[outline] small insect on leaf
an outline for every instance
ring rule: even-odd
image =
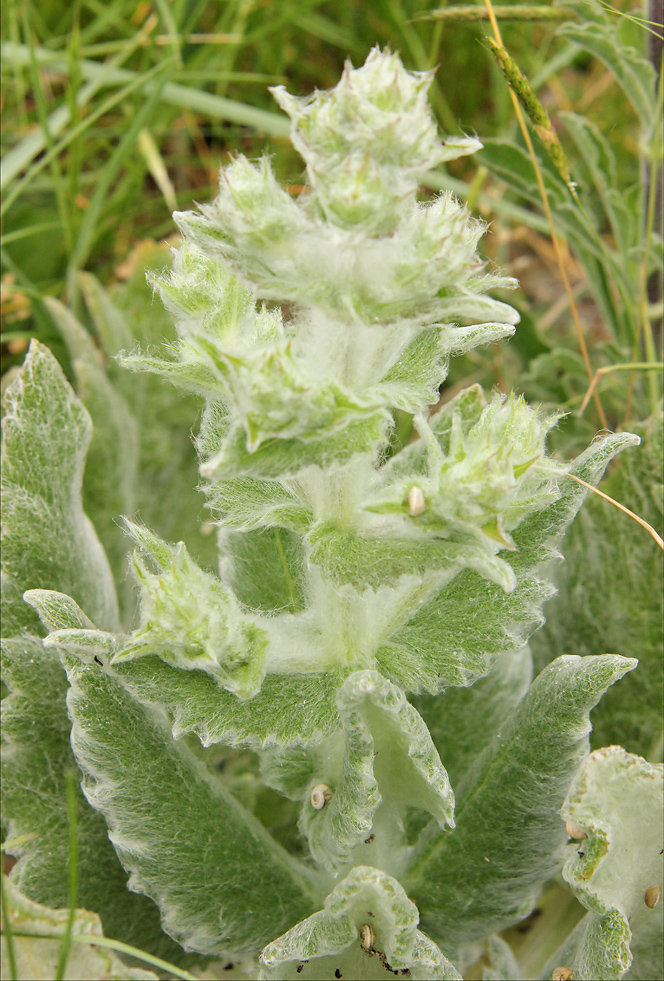
[[[364,841],[365,844],[371,844],[375,839],[375,834],[372,833]]]
[[[659,884],[647,889],[644,897],[645,905],[649,908],[654,909],[658,904],[660,899],[661,891]]]
[[[414,517],[418,516],[424,512],[426,507],[423,492],[418,486],[412,486],[408,494],[407,501],[410,516]]]
[[[311,793],[311,803],[315,810],[321,810],[332,797],[334,792],[326,785],[321,783],[314,787]]]
[[[558,967],[553,971],[552,976],[552,981],[570,981],[573,975],[573,971],[566,967]]]
[[[103,667],[103,663],[99,657],[95,655],[94,658],[94,660],[98,665]]]
[[[360,929],[360,940],[362,948],[367,951],[372,950],[375,942],[375,933],[373,930],[368,924],[364,924]]]

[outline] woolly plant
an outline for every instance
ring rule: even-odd
[[[20,844],[11,884],[46,906],[66,906],[67,825],[63,773],[73,767],[83,794],[78,798],[80,903],[100,915],[106,933],[190,967],[205,958],[242,963],[258,978],[459,978],[482,954],[487,978],[523,976],[501,932],[529,917],[545,886],[560,870],[581,904],[566,933],[553,928],[541,957],[543,976],[584,978],[655,977],[662,922],[654,903],[661,880],[661,769],[615,746],[589,754],[589,714],[607,688],[638,666],[636,660],[598,651],[582,658],[570,649],[534,677],[527,639],[542,623],[557,546],[587,492],[573,477],[596,485],[614,454],[640,441],[630,433],[602,434],[571,464],[547,456],[546,435],[559,419],[517,397],[471,387],[438,404],[450,357],[510,337],[519,318],[513,307],[488,295],[516,284],[483,262],[476,249],[485,229],[450,193],[419,201],[418,184],[430,168],[480,148],[477,138],[439,139],[426,99],[432,73],[409,73],[394,54],[376,49],[359,70],[348,65],[336,89],[297,99],[278,86],[273,95],[292,120],[292,141],[306,164],[306,186],[297,199],[279,186],[268,160],[234,159],[221,173],[219,197],[199,212],[174,215],[183,237],[170,271],[153,274],[153,285],[176,322],[172,343],[141,350],[108,321],[123,369],[156,374],[203,401],[195,445],[219,563],[212,569],[126,511],[137,600],[117,598],[111,567],[80,501],[91,419],[50,353],[35,342],[6,399],[4,475],[7,602],[5,808],[12,837],[36,830],[38,838]],[[85,337],[59,310],[88,389],[114,415],[119,469],[130,470],[132,426],[141,426],[141,408],[112,389]],[[394,419],[413,418],[414,437],[401,446]],[[165,483],[163,506],[176,514],[182,501]],[[125,372],[125,393],[142,378]]]

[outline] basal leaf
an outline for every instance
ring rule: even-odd
[[[3,678],[11,693],[2,702],[4,740],[2,766],[3,819],[8,822],[11,838],[34,832],[37,837],[13,851],[20,859],[11,874],[11,880],[27,897],[58,910],[68,905],[69,830],[67,804],[66,773],[73,772],[80,776],[70,745],[71,724],[66,709],[67,678],[54,649],[45,649],[36,637],[3,641]],[[181,965],[187,959],[182,949],[162,932],[158,909],[148,898],[127,890],[127,877],[108,838],[108,830],[102,816],[92,809],[77,786],[79,861],[79,904],[100,916],[106,935]],[[63,622],[62,606],[57,611],[53,602],[49,605],[57,622]],[[78,607],[71,617],[80,618]],[[43,606],[49,610],[48,596]]]
[[[482,981],[521,981],[523,974],[510,947],[506,942],[497,935],[489,938],[487,954],[490,966],[483,968]]]
[[[33,341],[23,367],[5,395],[6,416],[3,421],[4,449],[2,463],[3,499],[3,570],[13,586],[14,596],[30,588],[56,589],[72,596],[89,617],[102,628],[117,629],[118,619],[117,600],[108,562],[91,523],[82,510],[81,489],[85,457],[91,434],[90,419],[85,409],[70,387],[53,355],[37,341]],[[13,623],[4,623],[9,635],[24,626],[35,631],[35,616],[25,607],[13,603]]]
[[[83,501],[86,512],[95,526],[112,567],[116,581],[122,581],[126,573],[127,542],[115,522],[120,514],[134,514],[139,446],[137,423],[127,403],[120,393],[113,387],[90,335],[63,304],[52,298],[46,298],[45,303],[67,345],[75,375],[77,393],[90,415],[93,426],[91,439],[87,454],[83,483]]]
[[[183,539],[192,555],[207,568],[216,567],[216,545],[214,537],[201,532],[205,518],[204,501],[197,489],[198,467],[191,432],[199,413],[196,397],[177,392],[162,378],[146,373],[131,373],[118,366],[115,357],[121,349],[129,350],[138,343],[144,347],[171,342],[175,335],[170,315],[153,298],[145,276],[146,270],[157,271],[171,261],[171,250],[166,246],[142,243],[131,257],[132,272],[128,279],[108,293],[90,273],[81,273],[81,288],[105,355],[102,368],[116,398],[128,407],[133,420],[122,435],[128,438],[136,431],[138,450],[134,484],[126,506],[118,507],[112,516],[115,520],[121,515],[138,516],[166,540]],[[87,374],[81,378],[80,394],[91,414],[94,430],[92,451],[97,441],[99,450],[118,457],[120,475],[127,475],[131,446],[122,439],[109,446],[104,445],[105,435],[123,422],[111,408],[109,415],[100,394]],[[84,501],[104,490],[98,484],[100,471],[89,462],[84,485]],[[114,548],[126,554],[128,542],[120,527],[112,524],[116,538]],[[114,506],[109,502],[108,514]]]
[[[174,742],[164,712],[141,704],[131,696],[111,669],[85,663],[68,654],[63,654],[71,687],[67,705],[73,721],[72,748],[84,775],[83,787],[87,800],[105,817],[116,852],[130,876],[130,887],[153,898],[161,910],[164,929],[190,950],[208,954],[256,951],[272,935],[315,907],[316,888],[311,874],[277,845],[255,818],[242,808],[184,745]]]
[[[661,979],[664,973],[662,914],[656,902],[664,886],[662,848],[664,844],[662,766],[656,766],[613,745],[592,753],[574,779],[562,810],[563,819],[575,826],[575,838],[583,838],[570,847],[571,854],[562,873],[579,899],[590,911],[565,946],[564,953],[555,955],[551,962],[565,956],[565,964],[574,970],[575,978]]]
[[[78,278],[79,283],[103,349],[107,357],[112,358],[121,350],[130,348],[134,342],[134,336],[128,324],[127,319],[112,301],[109,295],[95,276],[89,272],[81,271]],[[162,259],[170,254],[156,246],[155,251],[160,250]],[[144,279],[141,277],[141,287],[144,288]],[[128,291],[129,287],[125,284],[124,291]]]
[[[261,954],[259,979],[266,981],[288,980],[301,975],[312,978],[388,978],[400,973],[415,979],[461,981],[461,976],[430,939],[418,930],[418,912],[397,880],[375,868],[358,866],[327,896],[323,910],[314,914],[265,947]]]
[[[69,915],[69,909],[52,909],[34,902],[21,894],[10,879],[4,881],[3,890],[7,904],[7,914],[14,933],[27,933],[32,936],[15,936],[13,941],[19,978],[25,981],[37,981],[56,976],[62,939],[66,932]],[[73,940],[66,964],[66,978],[93,978],[97,981],[157,981],[157,975],[150,971],[125,965],[111,949],[78,942]],[[99,916],[84,909],[76,909],[72,930],[72,936],[103,937]],[[3,930],[1,964],[3,977],[7,978],[11,976],[6,937]]]
[[[573,647],[583,655],[606,649],[640,660],[638,669],[607,694],[593,714],[593,747],[621,743],[627,750],[649,758],[661,744],[662,708],[662,569],[661,552],[644,529],[607,502],[591,496],[564,541],[565,562],[555,573],[558,595],[546,605],[546,627],[532,638],[532,650],[539,667]],[[604,491],[664,534],[661,493],[662,481],[662,417],[658,412],[649,421],[634,428],[643,436],[642,446],[621,458],[616,469],[601,486]]]
[[[566,837],[558,814],[573,776],[588,749],[589,713],[605,689],[636,665],[633,661],[610,655],[586,658],[561,657],[543,671],[498,734],[476,760],[456,790],[456,831],[442,834],[432,830],[424,836],[408,878],[408,889],[422,910],[424,925],[448,953],[469,942],[476,941],[525,917],[533,907],[539,888],[561,865]]]

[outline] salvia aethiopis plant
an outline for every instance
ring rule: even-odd
[[[166,541],[128,505],[125,520],[138,599],[118,605],[111,567],[81,503],[81,483],[91,419],[49,352],[35,343],[6,398],[4,477],[7,605],[5,814],[17,845],[9,897],[26,921],[67,905],[68,826],[64,773],[77,774],[79,905],[99,915],[106,934],[213,977],[454,979],[464,975],[504,978],[526,977],[502,932],[528,918],[550,880],[569,905],[541,934],[535,975],[597,979],[661,977],[661,768],[614,746],[589,754],[589,714],[606,690],[639,663],[617,655],[564,653],[534,678],[527,639],[540,624],[558,544],[586,494],[574,477],[596,485],[613,455],[640,440],[627,433],[601,435],[571,464],[547,456],[546,437],[558,419],[516,397],[469,387],[435,409],[451,356],[511,336],[519,316],[490,291],[516,285],[483,262],[476,249],[485,229],[449,192],[420,202],[417,185],[430,167],[480,148],[476,138],[439,139],[427,102],[431,73],[407,73],[397,55],[376,49],[333,90],[298,99],[278,86],[274,97],[292,120],[292,141],[306,164],[306,187],[296,199],[278,185],[268,160],[234,159],[221,173],[219,197],[196,213],[175,214],[183,238],[170,271],[152,277],[178,333],[168,345],[139,348],[110,318],[108,331],[124,368],[164,377],[203,405],[196,442],[209,525],[217,530],[217,566],[209,569],[182,542]],[[119,395],[63,307],[59,315],[77,355],[93,417],[112,414],[127,482],[143,403],[129,391],[150,376],[127,373]],[[402,446],[394,438],[396,411],[413,417],[413,438]],[[177,514],[179,494],[164,503]],[[131,967],[122,976],[153,976]]]

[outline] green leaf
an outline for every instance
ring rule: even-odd
[[[519,650],[542,621],[542,605],[552,594],[552,585],[542,577],[541,564],[559,556],[556,546],[587,495],[585,489],[571,479],[562,477],[559,482],[560,498],[548,507],[527,517],[512,533],[517,551],[508,553],[504,561],[511,567],[517,582],[511,593],[468,570],[461,572],[445,586],[437,596],[418,611],[405,626],[398,630],[376,652],[376,660],[381,671],[395,683],[409,691],[435,693],[450,685],[466,686],[486,674],[495,658],[502,653]],[[638,436],[622,433],[599,438],[571,464],[569,472],[592,484],[597,483],[611,458],[623,449],[638,442]]]
[[[300,536],[283,528],[275,527],[264,527],[247,532],[222,531],[219,537],[221,565],[225,582],[229,585],[240,602],[253,610],[265,613],[296,613],[305,607],[305,558],[302,540]]]
[[[617,285],[628,308],[635,289],[631,271],[633,267],[603,243],[591,217],[582,210],[553,166],[544,147],[535,139],[534,147],[550,206],[556,232],[567,239],[582,262],[590,280],[595,297],[619,338],[634,343],[631,335],[625,332],[629,326],[627,312],[616,309],[612,288]],[[533,164],[524,148],[500,139],[487,139],[482,156],[482,163],[495,175],[537,207],[542,208],[542,200]],[[625,206],[616,204],[614,208],[616,218],[620,214],[625,221]]]
[[[183,242],[173,255],[173,268],[164,275],[152,275],[150,279],[159,292],[164,305],[174,317],[178,333],[182,340],[199,334],[232,345],[237,344],[243,334],[253,333],[256,314],[254,299],[250,290],[225,267],[207,256],[202,251]],[[277,337],[283,334],[281,311],[271,313],[272,330],[267,332]]]
[[[35,630],[35,618],[28,608],[17,605],[17,595],[30,588],[56,589],[72,596],[89,617],[102,628],[117,629],[118,619],[117,601],[108,562],[90,521],[83,512],[80,495],[86,451],[92,435],[88,413],[67,382],[55,359],[46,348],[33,340],[23,368],[5,394],[6,417],[3,421],[4,449],[2,464],[3,500],[3,568],[13,587],[5,627],[10,635],[22,627]]]
[[[556,421],[557,416],[542,417],[519,397],[495,395],[474,425],[468,426],[457,412],[452,413],[444,452],[436,433],[420,415],[415,419],[426,455],[426,467],[417,459],[417,473],[408,473],[397,463],[378,472],[351,524],[343,513],[314,527],[309,534],[310,561],[320,565],[324,575],[338,584],[349,582],[356,586],[390,584],[403,575],[442,571],[448,581],[462,568],[472,568],[510,593],[517,583],[510,564],[497,554],[500,549],[516,549],[511,533],[529,513],[542,509],[558,498],[557,480],[562,472],[559,464],[545,456],[545,435]],[[417,506],[413,507],[413,492],[419,495]],[[466,402],[458,400],[454,408],[463,408]]]
[[[538,677],[523,700],[491,743],[476,760],[457,789],[456,831],[442,834],[436,829],[428,832],[418,846],[418,854],[409,873],[407,887],[422,910],[424,926],[446,951],[480,940],[529,914],[542,884],[555,872],[561,862],[566,836],[558,814],[572,778],[588,748],[589,712],[607,688],[634,666],[636,662],[610,655],[586,658],[560,657]]]
[[[448,328],[435,326],[422,331],[405,349],[381,381],[381,388],[385,391],[391,405],[412,412],[419,410],[422,406],[435,403],[438,398],[438,390],[448,373],[449,359],[443,347],[443,339]]]
[[[509,566],[499,557],[486,554],[486,550],[472,541],[456,542],[432,536],[394,539],[343,532],[330,522],[317,524],[306,537],[310,562],[320,568],[323,576],[338,586],[349,584],[359,589],[369,587],[376,590],[385,584],[396,585],[400,578],[407,575],[424,576],[428,573],[439,572],[439,588],[464,569],[472,568],[505,591],[513,590],[515,582]]]
[[[326,898],[323,910],[314,914],[265,947],[261,954],[259,979],[266,981],[288,980],[298,976],[301,965],[310,964],[308,976],[323,979],[335,977],[358,978],[364,977],[389,978],[398,973],[405,973],[415,979],[461,981],[461,976],[430,939],[418,930],[418,912],[397,880],[377,869],[358,865]]]
[[[508,944],[498,936],[493,936],[489,938],[487,954],[491,966],[483,968],[482,981],[521,981],[523,974]]]
[[[249,477],[245,477],[232,480],[222,480],[207,484],[204,489],[208,497],[208,507],[218,519],[220,525],[242,531],[250,531],[271,525],[298,531],[306,530],[311,523],[312,517],[311,512],[302,502],[277,480],[261,480]]]
[[[662,955],[664,935],[661,912],[652,905],[656,891],[664,889],[662,849],[664,844],[663,823],[662,764],[655,766],[615,745],[593,752],[573,781],[562,811],[563,819],[573,824],[585,837],[570,849],[572,853],[563,870],[563,875],[583,905],[590,911],[565,946],[565,954],[576,978],[623,978],[625,971],[628,979],[661,979],[664,974]]]
[[[572,648],[585,655],[604,649],[639,659],[639,668],[609,693],[593,713],[593,747],[620,743],[629,751],[657,760],[662,732],[662,658],[663,632],[662,597],[664,593],[660,553],[648,533],[633,520],[607,502],[591,495],[565,540],[563,550],[566,560],[555,576],[559,594],[546,605],[546,627],[532,639],[533,654],[539,667]],[[662,415],[658,413],[635,429],[643,438],[641,448],[622,457],[617,468],[602,485],[603,491],[650,523],[660,534],[664,534],[661,492],[662,482]]]
[[[269,438],[259,444],[255,449],[250,447],[247,432],[243,423],[232,424],[221,448],[214,456],[201,464],[201,474],[210,480],[240,477],[276,478],[295,473],[311,465],[326,467],[349,460],[355,453],[375,454],[386,439],[391,418],[385,409],[369,408],[350,414],[333,429],[312,430],[305,438]]]
[[[67,815],[66,772],[78,772],[70,742],[71,724],[66,711],[67,677],[54,650],[45,648],[37,637],[3,641],[3,678],[11,692],[3,701],[3,736],[2,773],[3,819],[8,822],[11,838],[35,832],[38,837],[11,851],[20,858],[11,875],[11,881],[31,899],[58,910],[68,905],[69,828]],[[79,859],[79,904],[100,916],[105,934],[181,965],[188,960],[182,949],[163,933],[157,908],[147,897],[127,891],[127,877],[109,840],[105,819],[90,807],[77,784]],[[42,610],[53,611],[55,622],[64,622],[62,609],[45,601]],[[80,611],[68,601],[72,620],[80,619]]]
[[[483,149],[479,155],[480,160],[490,171],[532,203],[541,206],[541,196],[536,174],[530,157],[525,149],[511,141],[496,138],[483,140]],[[552,207],[567,199],[566,186],[547,155],[538,156],[546,191]]]
[[[189,949],[208,954],[255,953],[268,939],[310,910],[315,902],[314,878],[274,842],[259,822],[243,809],[184,744],[174,742],[163,712],[141,705],[128,693],[112,669],[89,665],[68,654],[63,655],[71,687],[67,704],[73,721],[72,748],[84,775],[83,788],[90,803],[105,816],[119,860],[131,875],[131,887],[153,898],[160,906],[164,929]]]
[[[68,930],[69,909],[52,909],[31,901],[19,891],[10,879],[5,879],[3,886],[9,919],[14,933],[30,933],[31,937],[15,936],[13,942],[16,954],[17,976],[26,981],[35,981],[56,976],[62,941],[54,938],[63,937]],[[67,978],[93,978],[97,981],[157,981],[157,975],[150,971],[126,966],[111,949],[84,943],[73,943],[66,964]],[[72,931],[74,936],[103,937],[101,922],[97,915],[84,909],[76,909]],[[4,979],[12,977],[7,952],[8,942],[3,930],[1,966]]]
[[[113,516],[116,520],[121,514],[139,518],[167,540],[184,539],[190,554],[207,568],[217,567],[216,539],[203,533],[203,499],[197,491],[198,465],[190,431],[200,413],[196,397],[177,393],[162,378],[147,374],[137,375],[117,366],[115,357],[121,349],[131,348],[137,342],[145,347],[172,342],[175,337],[170,315],[153,298],[145,277],[146,269],[154,272],[171,260],[171,249],[144,243],[132,254],[133,271],[129,279],[109,293],[88,273],[80,274],[81,285],[89,311],[107,357],[103,369],[117,397],[128,406],[134,420],[127,432],[137,429],[138,458],[129,507],[119,507]],[[88,384],[81,393],[84,400],[90,397],[88,405],[95,430],[104,433],[118,423],[113,413],[108,417]],[[114,524],[115,549],[126,552],[129,543],[121,528]],[[101,489],[86,471],[84,494],[87,501]],[[123,461],[121,471],[126,473],[127,465]],[[80,382],[85,387],[87,377]]]
[[[147,656],[138,660],[117,666],[117,673],[125,686],[139,701],[164,708],[172,722],[173,737],[177,739],[187,732],[195,733],[206,747],[220,742],[232,746],[246,746],[257,749],[267,746],[288,744],[301,745],[316,744],[339,727],[339,718],[334,698],[344,678],[337,672],[302,674],[266,675],[259,693],[243,703],[230,693],[221,690],[212,679],[200,672],[183,672],[170,667],[156,657]]]
[[[224,170],[218,198],[211,204],[201,206],[202,216],[191,212],[174,214],[185,239],[212,258],[227,264],[256,287],[259,297],[319,310],[336,321],[337,330],[344,333],[351,349],[361,326],[397,324],[401,318],[421,326],[456,321],[460,318],[515,323],[519,316],[508,305],[481,295],[495,288],[514,288],[515,280],[488,273],[475,250],[485,226],[472,218],[449,191],[424,204],[414,202],[415,185],[394,200],[394,184],[390,181],[386,189],[397,209],[370,206],[369,221],[388,221],[394,234],[358,235],[358,230],[336,224],[323,204],[323,213],[317,214],[315,200],[320,174],[312,182],[312,200],[306,208],[281,191],[266,159],[252,165],[242,156]],[[373,195],[378,186],[364,166],[374,166],[357,152],[340,166],[351,183],[347,204]],[[479,302],[487,315],[475,313]]]
[[[95,276],[89,272],[81,271],[78,276],[78,282],[84,297],[105,354],[109,358],[114,357],[119,351],[130,347],[134,341],[134,336],[125,317],[112,302],[109,295]],[[127,292],[129,288],[126,284],[122,289]]]
[[[438,402],[440,386],[447,376],[451,355],[460,355],[478,346],[511,336],[515,330],[507,323],[495,324],[484,323],[470,327],[435,326],[422,331],[406,348],[381,381],[379,387],[385,394],[390,406],[413,412]]]
[[[94,625],[73,600],[65,594],[54,591],[34,589],[26,591],[23,598],[25,602],[36,610],[43,625],[48,632],[73,629],[81,631],[96,631]]]
[[[423,720],[399,690],[377,672],[361,671],[350,675],[339,691],[336,699],[344,735],[336,733],[306,756],[301,751],[271,752],[261,768],[270,785],[304,802],[299,827],[308,840],[312,856],[335,876],[352,856],[356,863],[359,856],[353,849],[362,846],[367,859],[389,854],[391,863],[398,862],[398,852],[403,846],[403,822],[408,808],[421,808],[433,816],[441,827],[446,824],[453,826],[454,799],[446,773]],[[330,789],[330,799],[322,806],[312,796],[313,789],[322,785]],[[401,775],[397,793],[393,776],[396,771]]]
[[[513,713],[529,689],[532,678],[532,660],[529,648],[525,646],[518,651],[504,654],[496,659],[488,675],[468,687],[452,687],[437,695],[421,695],[412,699],[414,706],[422,716],[448,772],[453,786],[458,786],[475,759],[490,742]]]
[[[116,581],[122,581],[126,572],[127,542],[114,522],[120,514],[134,514],[139,446],[137,423],[126,401],[110,382],[90,335],[65,306],[55,299],[47,297],[44,302],[66,343],[72,363],[78,395],[90,415],[93,426],[92,435],[87,454],[83,482],[83,501],[86,512],[94,524],[112,568]]]
[[[445,403],[429,417],[428,424],[444,454],[449,452],[450,438],[453,421],[455,414],[460,421],[464,436],[478,422],[487,403],[481,386],[476,384],[462,391]],[[396,482],[409,476],[414,478],[426,473],[428,464],[427,443],[422,439],[415,439],[408,443],[386,462],[382,470],[386,482]]]
[[[177,740],[187,733],[195,733],[206,747],[220,742],[235,747],[246,746],[258,749],[276,745],[312,745],[320,742],[340,727],[335,698],[344,676],[335,670],[317,674],[293,675],[269,675],[265,677],[260,692],[243,702],[221,687],[205,672],[183,670],[171,666],[155,655],[147,654],[139,659],[115,663],[115,674],[138,701],[167,714],[171,721],[173,738]],[[53,592],[34,590],[26,594],[27,601],[37,608],[45,627],[54,631],[44,640],[45,646],[62,648],[92,666],[95,658],[105,666],[123,647],[125,639],[110,633],[80,627],[82,613],[69,598]]]
[[[638,242],[638,213],[635,213],[633,200],[620,193],[615,158],[612,147],[602,132],[590,119],[575,113],[559,111],[558,115],[577,147],[580,160],[587,175],[586,180],[590,188],[595,192],[604,211],[610,222],[615,246],[625,257],[628,253],[629,249]],[[601,226],[602,220],[600,215],[597,224]]]
[[[122,352],[118,357],[118,363],[123,367],[138,372],[147,372],[160,376],[187,392],[191,392],[203,396],[219,395],[219,381],[212,370],[207,365],[196,363],[185,363],[178,361],[136,353],[128,353]]]
[[[583,2],[566,1],[565,6],[577,12],[581,22],[569,22],[558,28],[557,34],[577,44],[601,60],[611,71],[636,111],[645,130],[649,133],[655,121],[656,103],[655,87],[656,83],[656,73],[653,65],[634,48],[625,44],[621,38],[615,25],[607,20],[601,24],[596,17],[590,22],[583,23],[587,20],[588,5]]]

